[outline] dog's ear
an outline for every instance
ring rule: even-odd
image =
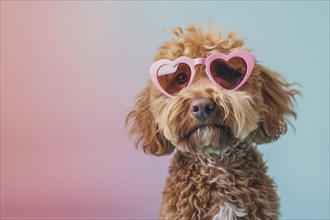
[[[128,115],[126,118],[126,125],[130,125],[130,136],[136,136],[135,145],[136,149],[140,146],[142,147],[145,153],[154,155],[159,156],[170,154],[174,151],[174,147],[164,136],[159,130],[154,117],[150,109],[150,85],[140,94],[137,102],[134,108]]]
[[[300,94],[298,90],[291,89],[292,84],[286,82],[281,75],[266,68],[260,65],[260,72],[259,70],[260,77],[259,77],[261,84],[261,103],[256,103],[256,105],[261,107],[260,112],[260,116],[261,120],[259,124],[259,128],[253,133],[253,141],[258,144],[266,143],[274,141],[278,139],[282,134],[286,133],[288,124],[291,124],[288,119],[289,116],[296,118],[296,114],[293,108],[295,101],[295,95]]]

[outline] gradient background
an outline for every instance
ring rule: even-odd
[[[292,129],[276,143],[260,147],[269,166],[269,175],[275,179],[281,199],[282,219],[329,219],[329,1],[249,2],[176,2],[56,1],[1,1],[1,218],[64,218],[93,219],[97,218],[112,219],[156,219],[170,157],[156,158],[135,150],[124,126],[124,118],[133,105],[136,94],[145,86],[148,79],[148,69],[156,48],[167,38],[172,36],[162,30],[200,21],[205,24],[209,21],[226,32],[233,30],[246,40],[246,46],[252,49],[260,63],[284,74],[288,81],[302,84],[301,90],[304,96],[298,98],[298,119],[294,122],[296,133]]]

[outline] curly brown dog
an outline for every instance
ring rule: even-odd
[[[146,153],[158,156],[170,154],[176,149],[176,153],[173,157],[164,191],[162,204],[158,219],[204,219],[279,219],[279,200],[274,182],[267,175],[267,168],[257,148],[257,144],[269,143],[276,140],[287,131],[288,116],[296,117],[293,107],[294,97],[298,92],[277,73],[259,64],[251,53],[243,47],[244,41],[232,33],[224,36],[211,28],[205,30],[200,25],[188,26],[186,30],[177,27],[172,31],[176,37],[166,41],[160,48],[150,71],[152,80],[140,95],[134,108],[127,117],[127,122],[131,127],[130,134],[136,136],[136,146],[141,146]]]

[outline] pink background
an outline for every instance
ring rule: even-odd
[[[55,218],[59,217],[96,218],[133,218],[153,216],[157,215],[167,163],[161,163],[164,159],[152,158],[134,150],[132,142],[128,140],[124,126],[124,119],[133,102],[135,94],[144,86],[147,79],[147,66],[140,64],[141,60],[149,64],[152,54],[142,57],[138,51],[144,49],[142,42],[131,40],[134,30],[122,28],[117,19],[109,19],[124,8],[114,4],[110,5],[73,2],[1,2],[1,218]],[[141,48],[136,47],[137,42]]]
[[[96,219],[156,219],[170,157],[152,157],[135,150],[124,126],[125,117],[133,105],[135,96],[145,85],[149,78],[148,70],[156,50],[166,38],[173,37],[163,29],[200,21],[205,24],[209,21],[226,32],[233,30],[246,39],[247,47],[253,49],[253,53],[261,64],[283,73],[290,82],[299,82],[304,96],[298,99],[298,120],[294,121],[296,133],[290,127],[287,134],[278,141],[269,145],[260,147],[269,166],[269,175],[275,179],[281,199],[282,219],[329,219],[329,1],[323,1],[199,1],[161,1],[157,2],[145,1],[1,1],[1,160],[0,211],[2,219],[19,218],[44,219],[57,218]]]

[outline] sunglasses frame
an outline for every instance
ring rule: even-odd
[[[217,52],[210,55],[206,58],[197,58],[193,59],[185,56],[180,57],[173,61],[165,59],[159,60],[152,64],[150,68],[150,76],[152,80],[155,85],[162,93],[171,98],[175,96],[168,93],[160,84],[158,80],[158,73],[159,69],[165,65],[169,65],[173,67],[180,63],[186,64],[190,67],[191,73],[190,79],[186,87],[190,86],[194,79],[196,73],[195,68],[196,65],[204,64],[206,66],[205,70],[208,77],[211,81],[222,89],[227,90],[233,90],[233,91],[237,90],[243,86],[250,76],[253,70],[255,63],[255,57],[250,53],[246,51],[238,50],[234,51],[227,55],[222,53]],[[234,57],[238,57],[243,59],[246,63],[247,70],[245,75],[243,79],[235,88],[231,89],[226,89],[216,82],[212,76],[210,68],[212,62],[217,59],[221,59],[227,62]]]

